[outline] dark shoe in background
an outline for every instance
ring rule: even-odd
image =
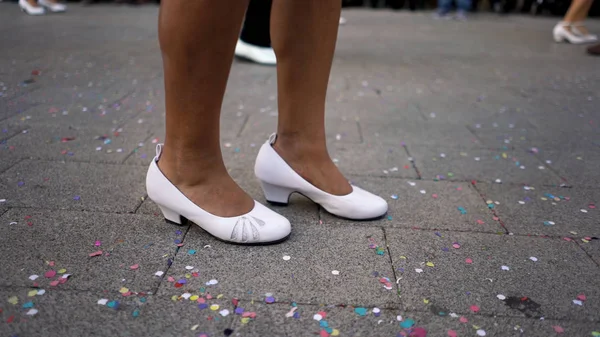
[[[599,44],[592,46],[587,49],[587,52],[592,55],[596,56],[600,56],[600,44]]]

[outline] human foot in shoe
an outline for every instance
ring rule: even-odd
[[[185,164],[173,157],[167,152],[161,160],[162,148],[160,144],[157,148],[157,155],[149,166],[146,182],[148,196],[158,205],[167,221],[179,224],[189,220],[202,228],[210,234],[221,240],[234,243],[247,244],[265,244],[283,241],[289,236],[291,229],[289,221],[284,217],[272,211],[248,196],[233,180],[227,173],[219,157],[208,161],[203,160],[195,161],[189,157]]]
[[[272,135],[269,140],[260,149],[255,166],[255,174],[260,181],[267,201],[280,204],[288,204],[290,195],[295,192],[299,193],[319,204],[328,212],[343,218],[358,220],[365,220],[381,217],[387,212],[388,206],[385,200],[356,186],[350,185],[331,160],[327,153],[325,145],[315,148],[313,142],[292,141],[284,137],[276,141],[277,135]]]

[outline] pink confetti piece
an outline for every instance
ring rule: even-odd
[[[102,242],[101,244],[101,241],[97,240],[94,245],[97,247],[101,246]]]
[[[438,198],[438,194],[432,194],[432,196],[435,200],[436,199]]]
[[[586,299],[586,295],[582,293],[583,294],[579,294],[577,297],[577,299],[582,301],[586,301],[587,297]]]
[[[52,267],[55,266],[55,262],[54,261],[50,261],[49,260],[48,265]]]
[[[50,286],[54,287],[58,285],[59,283],[59,281],[57,280],[50,282]]]
[[[323,311],[318,312],[319,316],[320,314],[323,319],[326,318],[327,314],[327,313]]]
[[[476,305],[472,305],[471,307],[470,305],[470,310],[475,313],[479,312],[480,310],[480,308]]]
[[[94,257],[102,255],[103,252],[100,250],[89,254],[89,257]]]
[[[472,264],[473,262],[474,261],[470,258],[466,258],[465,261],[467,264]]]
[[[494,221],[499,221],[499,218],[495,216],[493,218]]]
[[[170,275],[167,279],[168,282],[175,282],[175,279],[171,276]]]
[[[135,264],[129,267],[131,268],[129,269],[133,270],[137,270],[139,268],[139,264]]]
[[[457,187],[456,190],[458,191],[462,191],[462,187]]]
[[[457,332],[453,330],[448,330],[447,334],[448,334],[449,337],[457,337]]]
[[[468,319],[466,317],[462,316],[459,318],[459,321],[462,323],[467,323],[468,321]]]
[[[568,241],[572,241],[572,239],[568,237],[564,237],[563,240]]]
[[[556,333],[563,333],[564,331],[564,329],[562,327],[558,326],[552,326]]]
[[[478,219],[477,222],[477,223],[481,225],[486,223],[482,220]]]
[[[453,246],[453,248],[458,249],[462,246],[461,245],[457,243],[455,243],[451,246]]]
[[[43,275],[47,278],[52,278],[56,275],[56,271],[52,270],[48,271]]]

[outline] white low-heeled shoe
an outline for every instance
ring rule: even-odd
[[[45,14],[45,10],[44,7],[40,6],[32,6],[28,1],[24,0],[19,0],[19,6],[23,12],[27,13],[29,15],[33,15],[33,16],[37,15],[41,15]]]
[[[565,27],[571,28],[571,22],[560,22],[553,28],[553,35],[555,42],[568,42],[572,44],[578,44],[589,43],[585,39],[572,32]]]
[[[276,56],[273,48],[267,47],[261,47],[247,43],[238,38],[238,40],[235,49],[235,56],[243,58],[254,62],[259,64],[268,65],[276,65]]]
[[[276,139],[276,134],[273,134],[266,143],[262,145],[255,163],[255,174],[260,181],[267,201],[273,203],[287,205],[291,194],[295,192],[299,193],[310,199],[321,206],[330,213],[340,217],[355,220],[363,220],[374,219],[385,215],[388,209],[388,204],[384,199],[358,187],[351,185],[353,190],[350,194],[339,196],[328,193],[319,189],[307,181],[294,171],[275,150],[272,146]]]
[[[37,0],[40,5],[45,7],[52,12],[58,13],[59,12],[65,12],[67,8],[66,5],[58,3],[51,2],[46,0]]]
[[[593,34],[585,34],[577,27],[584,27],[584,23],[582,22],[573,22],[570,27],[573,32],[574,33],[582,38],[587,42],[592,43],[598,41],[598,36]]]
[[[291,224],[286,218],[255,201],[254,209],[243,215],[232,217],[222,217],[211,214],[205,211],[190,200],[174,185],[166,178],[157,165],[162,149],[162,144],[158,144],[156,152],[156,156],[151,162],[146,179],[146,185],[148,196],[158,205],[167,221],[172,223],[183,224],[188,220],[194,223],[215,237],[223,241],[240,244],[270,244],[280,242],[286,239],[291,233]]]

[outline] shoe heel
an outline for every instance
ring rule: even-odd
[[[266,199],[269,203],[283,206],[288,204],[290,195],[295,191],[288,188],[274,185],[265,182],[261,182],[262,188]]]
[[[186,218],[171,210],[165,207],[159,206],[164,216],[166,222],[172,224],[180,225],[184,225],[188,223]]]

